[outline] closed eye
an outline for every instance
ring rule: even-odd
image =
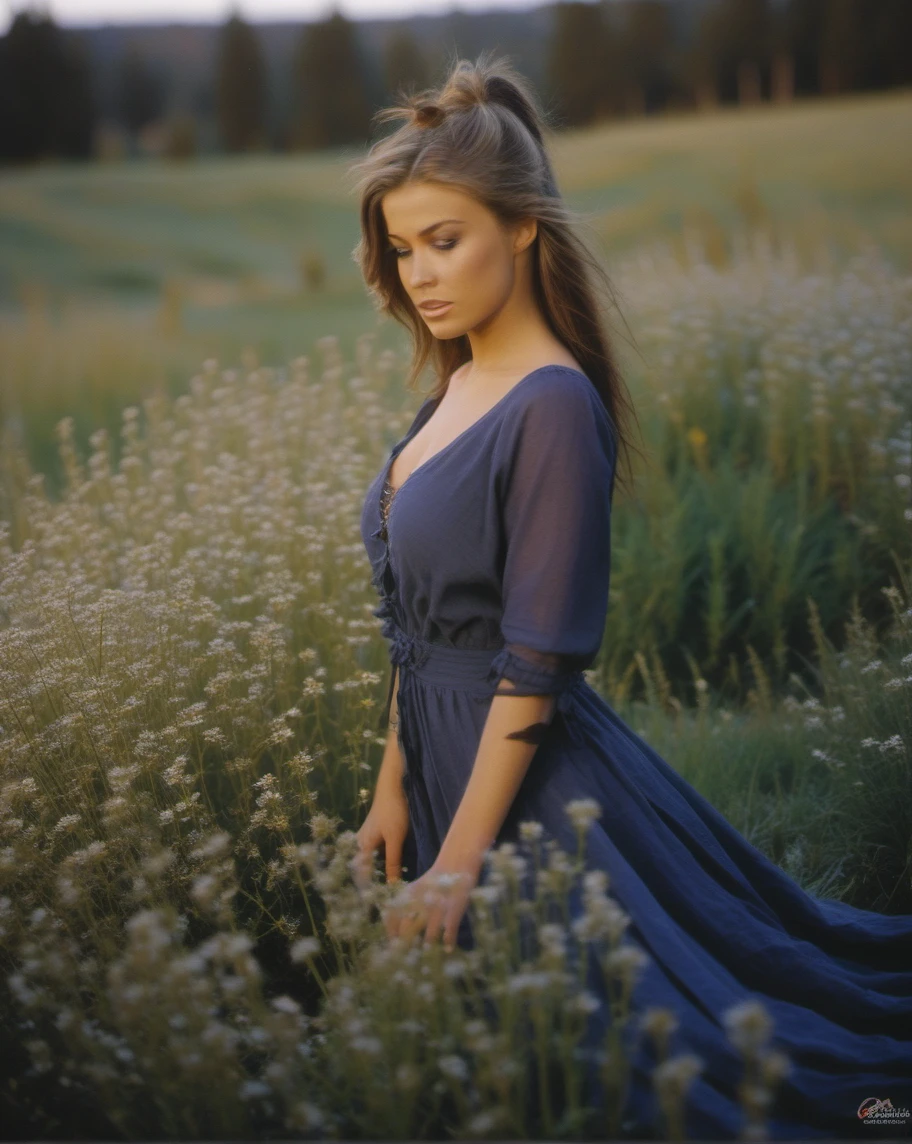
[[[436,243],[431,245],[436,249],[441,250],[451,250],[458,242],[457,238],[444,243]],[[393,247],[389,251],[394,254],[398,261],[410,251]]]

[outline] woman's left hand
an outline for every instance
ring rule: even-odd
[[[434,943],[442,933],[444,946],[448,952],[454,948],[458,929],[469,902],[470,893],[478,882],[479,870],[473,867],[453,868],[442,868],[435,865],[413,882],[405,883],[397,896],[384,912],[384,920],[389,938],[402,937],[410,944],[413,937],[423,930],[424,943]]]

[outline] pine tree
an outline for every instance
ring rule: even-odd
[[[770,62],[773,44],[770,0],[720,0],[703,13],[692,57],[692,71],[694,84],[698,91],[698,102],[711,102],[713,90],[724,101],[751,102],[759,98],[764,88],[769,89]]]
[[[612,41],[600,6],[575,0],[554,5],[553,27],[547,69],[549,83],[554,93],[563,127],[585,126],[609,112],[613,103],[612,80],[617,71],[609,57]]]
[[[216,70],[216,107],[220,138],[224,148],[231,152],[247,151],[264,145],[266,140],[267,86],[266,66],[258,37],[252,28],[235,12],[223,27],[219,42]]]
[[[327,21],[306,25],[298,45],[293,66],[294,103],[292,135],[292,146],[308,150],[367,140],[370,130],[370,108],[365,86],[365,64],[356,42],[353,25],[340,13],[335,11]]]
[[[670,70],[671,31],[670,16],[666,0],[635,0],[625,6],[622,35],[623,53],[626,64],[624,76],[628,108],[646,111],[658,109],[667,103],[672,86]]]
[[[17,13],[7,33],[0,41],[0,158],[16,161],[28,161],[45,158],[89,158],[92,152],[96,107],[87,53],[81,37],[61,31],[46,12],[25,10]]]

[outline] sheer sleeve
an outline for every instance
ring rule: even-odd
[[[492,662],[489,677],[498,694],[527,695],[559,694],[573,685],[594,660],[602,641],[607,611],[610,565],[610,517],[617,446],[612,421],[592,383],[573,370],[545,374],[547,384],[537,387],[521,405],[507,443],[501,471],[501,515],[505,542],[501,628],[505,643]]]

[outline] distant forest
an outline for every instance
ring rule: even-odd
[[[0,162],[10,164],[55,159],[89,160],[153,154],[185,159],[201,153],[298,152],[365,143],[372,134],[371,114],[402,92],[435,84],[455,56],[472,58],[485,47],[501,50],[535,83],[557,128],[667,111],[888,88],[912,83],[912,0],[603,0],[592,4],[575,0],[517,12],[462,13],[352,22],[338,12],[319,22],[248,24],[236,12],[222,25],[107,26],[76,30],[60,29],[42,8],[20,9],[0,43]]]

